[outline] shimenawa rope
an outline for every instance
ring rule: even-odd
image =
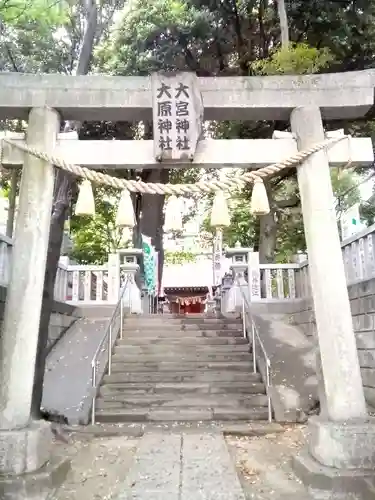
[[[88,168],[68,163],[62,159],[40,151],[27,145],[18,143],[6,138],[1,139],[5,142],[35,157],[50,163],[83,179],[86,179],[94,183],[108,186],[119,189],[126,189],[133,192],[152,194],[184,195],[198,193],[206,193],[215,192],[221,190],[225,191],[237,187],[242,187],[247,182],[263,182],[263,179],[280,172],[284,169],[296,166],[311,155],[330,147],[344,139],[348,139],[349,136],[341,136],[322,141],[309,148],[294,155],[284,161],[267,166],[254,171],[246,172],[234,178],[217,180],[213,179],[208,181],[199,181],[195,183],[179,184],[146,183],[142,181],[117,178]],[[0,164],[1,162],[1,150],[0,152]]]

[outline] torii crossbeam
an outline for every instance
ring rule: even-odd
[[[205,168],[212,168],[233,167],[255,169],[271,164],[280,162],[298,153],[297,141],[293,138],[277,139],[263,139],[203,140],[199,142],[192,162],[188,163],[165,164],[155,161],[152,141],[115,140],[111,141],[79,141],[74,133],[62,134],[58,136],[53,154],[69,163],[85,166],[95,169],[105,169],[127,168],[131,169],[154,168],[186,168],[190,166]],[[373,148],[371,138],[351,138],[340,141],[327,150],[330,167],[340,167],[349,164],[354,167],[371,165],[374,161]],[[25,153],[16,147],[4,142],[2,154],[2,164],[6,166],[19,167],[23,165]],[[16,143],[25,144],[24,134],[6,133],[0,133],[0,138],[5,137]]]
[[[293,75],[262,77],[219,77],[199,78],[199,87],[202,94],[205,120],[283,120],[288,121],[294,108],[313,104],[320,108],[323,119],[352,119],[364,116],[372,107],[374,101],[375,69],[355,72],[297,76]],[[152,119],[151,77],[116,77],[99,75],[91,76],[75,76],[38,74],[0,73],[0,119],[27,119],[29,111],[33,108],[47,105],[58,110],[64,120],[88,120],[136,121]]]

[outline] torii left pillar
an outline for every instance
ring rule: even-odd
[[[19,212],[15,233],[12,260],[11,278],[7,293],[2,333],[0,337],[0,498],[35,499],[42,500],[48,497],[51,485],[46,478],[49,472],[62,465],[51,460],[52,438],[49,422],[31,420],[31,405],[40,318],[54,187],[54,174],[53,165],[29,155],[25,155],[19,201]],[[35,108],[30,111],[27,135],[27,144],[47,153],[52,152],[55,145],[60,125],[60,116],[55,110],[48,108]],[[42,480],[38,488],[37,484],[39,473]]]

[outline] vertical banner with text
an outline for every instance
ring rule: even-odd
[[[250,300],[261,300],[261,284],[260,273],[259,252],[249,252],[248,257],[248,278],[250,293]]]
[[[168,161],[187,162],[193,160],[197,145],[202,134],[203,112],[203,103],[199,88],[199,81],[194,73],[183,72],[174,74],[162,73],[156,73],[151,76],[152,85],[154,144],[154,156],[157,161]]]
[[[156,279],[155,256],[156,252],[151,242],[151,238],[148,237],[142,234],[142,245],[144,265],[144,275],[145,285],[149,294],[153,296],[156,292]]]

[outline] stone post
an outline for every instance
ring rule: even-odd
[[[119,301],[120,287],[120,257],[118,253],[108,254],[108,299],[109,303],[115,304]]]
[[[139,314],[141,311],[134,309],[133,298],[132,294],[136,291],[139,297],[137,301],[142,306],[142,312],[148,314],[148,308],[145,312],[145,305],[142,301],[141,297],[141,293],[136,283],[135,278],[136,273],[139,271],[139,265],[136,263],[128,262],[121,265],[121,269],[125,275],[128,275],[129,280],[128,287],[135,287],[132,293],[127,293],[125,290],[125,294],[123,297],[124,314],[126,315],[134,313]]]
[[[53,165],[26,154],[21,183],[18,220],[15,232],[10,283],[8,287],[2,334],[0,338],[1,355],[0,366],[0,429],[24,428],[29,422],[35,363],[45,270],[50,224],[54,182],[54,172]],[[35,108],[30,111],[27,144],[45,152],[52,151],[55,145],[60,122],[58,112],[47,108]]]
[[[52,436],[49,423],[43,421],[32,421],[30,417],[35,365],[50,224],[54,184],[54,169],[51,164],[30,155],[25,155],[20,191],[18,220],[15,231],[11,272],[11,279],[8,287],[0,346],[0,482],[1,498],[33,499],[43,500],[48,497],[52,484],[59,476],[49,479],[49,473],[56,472],[62,463],[51,460]],[[35,108],[30,111],[27,138],[27,144],[47,153],[54,149],[61,118],[55,110],[47,108]]]
[[[261,276],[260,271],[259,252],[249,252],[247,261],[248,263],[248,278],[250,301],[257,301],[261,300]]]
[[[294,459],[294,467],[297,474],[311,491],[324,490],[327,498],[369,498],[358,493],[365,488],[366,469],[372,469],[375,464],[373,448],[375,440],[375,419],[368,417],[361,377],[340,243],[336,220],[335,208],[328,161],[326,152],[322,151],[311,156],[297,168],[309,263],[309,270],[316,321],[321,365],[321,412],[319,416],[310,418],[308,452],[303,452]],[[296,134],[299,150],[303,150],[325,139],[319,107],[309,106],[296,108],[291,114],[292,131]]]
[[[139,299],[142,303],[141,307],[144,314],[148,314],[149,310],[149,298],[147,294],[145,288],[144,293],[139,288],[136,277],[139,270],[139,266],[137,262],[142,255],[142,249],[136,248],[129,248],[125,249],[119,249],[118,251],[121,273],[124,273],[124,275],[129,275],[132,282],[136,285],[139,295]],[[131,308],[128,312],[132,312]],[[135,292],[135,288],[133,291]]]
[[[225,257],[227,258],[231,258],[232,264],[230,268],[233,274],[233,282],[223,301],[223,313],[236,312],[242,311],[242,305],[241,288],[250,301],[250,288],[245,279],[245,274],[248,269],[248,258],[252,251],[252,248],[242,248],[239,242],[235,244],[235,248],[230,248],[226,250]]]
[[[322,151],[311,156],[297,169],[309,263],[309,268],[324,382],[324,388],[328,420],[341,421],[367,416],[366,407],[352,321],[350,305],[334,205],[334,199],[326,151]],[[300,107],[293,111],[291,117],[292,131],[296,134],[299,150],[303,150],[324,140],[324,132],[319,107]]]

